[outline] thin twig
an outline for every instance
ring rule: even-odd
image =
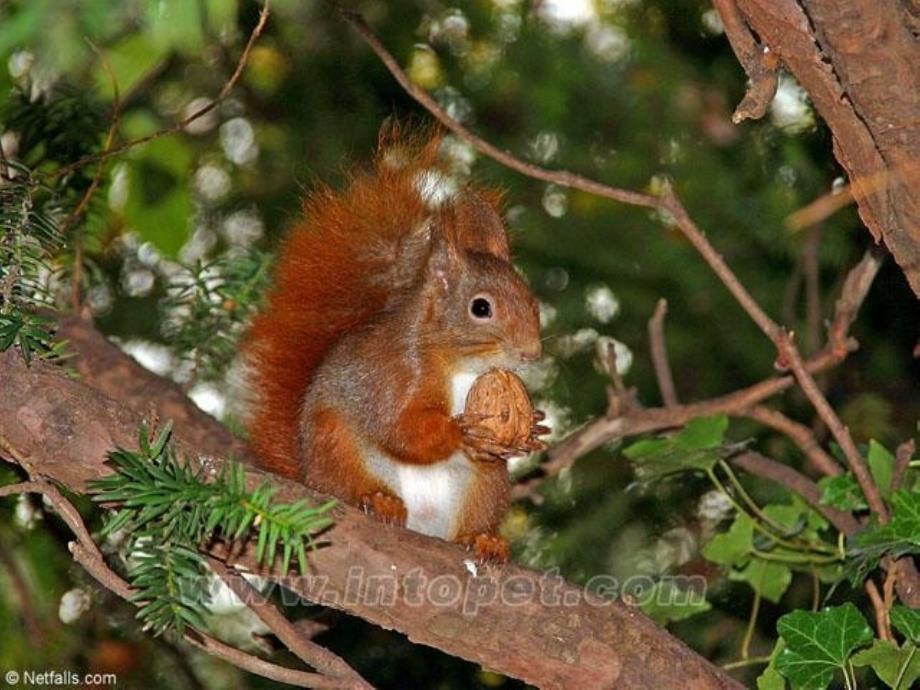
[[[101,64],[109,79],[113,90],[113,102],[112,111],[103,149],[103,153],[107,153],[112,149],[122,109],[122,105],[117,79],[105,54],[90,41],[86,39],[92,50],[99,56]],[[106,167],[106,159],[101,159],[98,165],[92,181],[74,209],[65,219],[62,223],[59,230],[62,236],[66,234],[67,230],[73,225],[86,209],[101,183]],[[80,314],[82,305],[83,251],[83,238],[77,235],[74,239],[74,265],[71,280],[71,305],[75,313]]]
[[[359,14],[349,11],[330,3],[345,21],[357,31],[408,95],[415,100],[448,129],[472,145],[476,150],[498,162],[529,177],[575,189],[636,206],[654,208],[660,205],[659,199],[655,196],[631,190],[610,186],[566,170],[552,170],[524,161],[486,141],[453,118],[423,89],[414,84],[408,75]]]
[[[884,523],[888,521],[888,511],[882,500],[878,487],[870,474],[865,460],[857,449],[847,428],[841,421],[817,385],[812,375],[807,370],[791,334],[783,329],[776,340],[781,361],[793,372],[800,387],[840,446],[847,461],[868,502],[870,509],[877,514],[880,522]]]
[[[252,655],[230,646],[206,634],[197,631],[185,635],[184,640],[192,646],[247,671],[275,681],[306,688],[343,688],[341,680],[315,673],[286,668]],[[82,542],[76,541],[68,545],[75,560],[104,587],[124,599],[129,601],[134,592],[129,583],[109,568],[103,559],[92,552]]]
[[[806,305],[805,332],[805,353],[810,355],[817,351],[821,337],[821,303],[820,280],[819,251],[821,240],[821,225],[813,227],[807,234],[802,249],[802,263],[804,272]]]
[[[741,413],[746,416],[787,436],[803,453],[819,471],[828,476],[839,476],[843,470],[830,454],[823,450],[813,433],[808,427],[791,419],[779,411],[762,405],[758,405]]]
[[[895,491],[899,489],[904,475],[915,453],[916,449],[915,441],[912,438],[898,445],[895,455],[896,461],[891,480],[891,492]]]
[[[102,585],[122,598],[130,601],[134,591],[128,583],[109,568],[76,508],[56,487],[42,478],[0,487],[0,497],[24,493],[39,493],[47,497],[56,510],[77,538],[68,545],[74,559]],[[285,668],[238,650],[197,631],[194,636],[186,635],[185,639],[192,645],[248,671],[276,681],[302,687],[331,688],[354,687],[351,682],[343,683],[342,679]]]
[[[874,581],[870,578],[865,581],[865,589],[869,597],[874,612],[878,637],[882,640],[891,640],[892,638],[888,613],[889,613]]]
[[[680,230],[702,257],[748,315],[768,338],[775,342],[780,330],[779,326],[769,317],[747,290],[722,257],[692,220],[681,202],[674,192],[670,184],[666,182],[661,197],[661,207],[669,212]]]
[[[755,39],[740,12],[734,0],[713,0],[713,4],[720,17],[730,44],[751,82],[742,101],[737,107],[732,117],[732,121],[737,124],[747,119],[759,119],[765,114],[777,91],[779,62],[775,53],[768,50]]]
[[[265,0],[256,23],[242,52],[235,69],[230,78],[225,83],[216,97],[211,101],[176,123],[145,136],[131,140],[100,154],[86,156],[51,173],[49,177],[55,177],[62,176],[93,162],[101,162],[135,147],[183,130],[190,124],[212,111],[226,99],[238,82],[248,62],[252,48],[261,35],[269,17],[271,0]]]
[[[648,323],[648,330],[650,345],[650,352],[657,382],[665,407],[668,408],[676,406],[679,402],[669,361],[664,333],[664,320],[667,313],[667,299],[660,298],[654,312]]]
[[[287,648],[303,661],[324,674],[340,678],[343,683],[355,688],[365,689],[372,687],[358,675],[346,662],[326,648],[317,644],[307,637],[255,588],[237,572],[218,559],[212,557],[208,559],[209,565],[235,594],[241,599]]]
[[[814,482],[793,468],[754,451],[746,451],[728,459],[730,463],[756,476],[781,484],[804,500],[840,531],[847,535],[852,535],[863,526],[852,514],[821,503],[822,492]]]

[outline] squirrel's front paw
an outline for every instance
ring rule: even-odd
[[[539,437],[551,433],[551,428],[540,423],[547,418],[545,412],[538,410],[534,410],[532,417],[532,423],[530,436],[526,444],[531,452],[535,452],[545,450],[547,446],[546,442],[539,439]]]
[[[521,454],[518,448],[500,443],[493,435],[490,429],[481,423],[482,417],[478,415],[464,414],[457,415],[454,419],[462,433],[461,449],[469,458],[475,461],[486,461],[491,462],[508,459]]]
[[[510,554],[510,546],[507,540],[498,535],[484,532],[472,535],[467,535],[459,538],[458,541],[469,549],[473,550],[478,561],[483,562],[505,563],[509,560]]]
[[[379,491],[373,494],[365,495],[361,500],[361,505],[366,512],[382,522],[399,526],[405,526],[407,519],[407,511],[404,503],[398,496]]]

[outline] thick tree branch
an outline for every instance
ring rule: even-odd
[[[850,177],[850,191],[857,202],[861,218],[877,242],[882,239],[905,274],[914,292],[920,296],[920,199],[916,193],[920,176],[920,121],[917,116],[920,99],[920,46],[910,31],[910,23],[904,3],[893,0],[735,0],[745,20],[808,93],[818,113],[831,129],[835,155]],[[740,62],[746,67],[747,56],[735,49]]]
[[[306,599],[345,610],[384,627],[399,630],[414,640],[546,688],[620,687],[627,688],[665,687],[712,688],[735,687],[732,680],[625,603],[598,598],[557,578],[511,566],[481,568],[475,578],[468,570],[466,552],[460,547],[402,529],[381,525],[346,505],[335,509],[335,525],[324,535],[329,544],[311,553],[312,577],[284,577],[284,585]],[[64,376],[61,372],[38,361],[28,369],[14,350],[0,355],[0,373],[5,395],[0,398],[0,445],[34,477],[45,476],[77,492],[84,491],[86,481],[106,475],[105,454],[116,446],[133,448],[140,417],[125,404]],[[396,595],[384,602],[346,594],[354,572],[393,583]],[[279,485],[279,499],[317,498],[303,486],[252,470],[251,482],[269,479]],[[441,601],[433,600],[431,582],[459,585],[458,596]],[[251,546],[227,560],[259,573]],[[183,433],[196,423],[190,413],[185,424],[176,426],[180,447],[191,448]],[[411,592],[429,592],[416,600]],[[215,450],[214,436],[205,432]],[[276,579],[279,573],[264,573]],[[217,558],[227,557],[218,549]]]

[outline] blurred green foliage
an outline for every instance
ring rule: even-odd
[[[871,241],[851,207],[805,232],[789,232],[783,221],[790,213],[831,190],[842,174],[832,155],[830,135],[792,82],[784,79],[770,114],[761,121],[732,126],[729,113],[743,94],[744,78],[709,4],[696,0],[587,0],[542,3],[517,0],[364,0],[346,4],[362,12],[412,78],[484,138],[531,161],[577,171],[615,185],[654,191],[667,175],[701,227],[768,313],[803,335],[805,345],[824,338],[805,318],[804,245],[816,241],[820,317],[829,317],[841,276]],[[385,117],[425,117],[363,43],[321,2],[276,0],[268,25],[231,97],[186,130],[131,149],[105,163],[88,213],[70,228],[68,251],[82,248],[77,279],[101,328],[155,368],[178,379],[204,405],[235,425],[234,393],[220,374],[233,350],[231,339],[259,295],[209,284],[208,266],[242,266],[275,246],[316,178],[339,184],[347,168],[368,158]],[[518,262],[545,306],[548,359],[540,369],[537,395],[561,434],[604,412],[606,379],[595,363],[597,342],[619,341],[626,381],[646,404],[660,403],[648,354],[646,323],[660,297],[668,298],[667,341],[679,395],[686,401],[722,394],[771,375],[774,351],[684,239],[660,215],[521,177],[457,144],[457,157],[478,178],[505,189]],[[260,9],[248,0],[10,0],[0,4],[0,116],[4,152],[40,172],[53,170],[103,146],[118,94],[115,144],[151,134],[199,109],[225,85]],[[508,521],[518,560],[536,567],[557,566],[575,582],[603,572],[621,576],[651,570],[703,573],[709,583],[709,603],[671,629],[717,663],[736,659],[753,601],[752,573],[736,568],[725,578],[698,553],[713,529],[699,511],[709,480],[688,474],[641,489],[618,446],[597,450],[542,490],[542,504],[515,508]],[[888,261],[855,328],[861,350],[821,381],[858,441],[893,448],[917,430],[919,365],[911,355],[920,311],[899,270]],[[193,671],[169,642],[148,640],[131,629],[131,609],[92,613],[70,627],[56,622],[54,601],[87,578],[70,568],[48,532],[9,527],[10,502],[4,501],[0,534],[37,593],[34,614],[49,627],[41,657],[54,666],[98,664],[107,643],[136,654],[128,682],[142,683],[152,671],[143,649],[169,662],[155,678],[166,687],[188,687],[195,675],[213,679],[207,687],[239,687],[237,672],[196,657]],[[320,637],[379,687],[512,687],[515,683],[344,617]],[[756,654],[769,655],[780,613],[812,604],[812,578],[785,570],[782,590],[762,604],[751,647]],[[0,660],[8,668],[36,653],[16,631],[17,599],[1,567],[0,632],[6,640]],[[734,419],[724,442],[747,442],[781,461],[801,467],[804,461],[787,439]],[[100,169],[93,163],[66,177],[48,195],[70,211]],[[772,485],[743,479],[760,503],[784,504],[789,496]],[[76,259],[56,254],[51,267],[63,276],[50,290],[66,295]],[[793,394],[783,400],[785,412],[810,421],[805,401]],[[843,485],[826,492],[827,501],[841,501]],[[192,321],[208,324],[196,343]],[[267,684],[247,676],[251,688]]]

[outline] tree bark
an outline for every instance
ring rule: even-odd
[[[335,524],[322,536],[323,546],[310,554],[312,576],[283,578],[276,572],[265,572],[307,600],[334,606],[422,643],[545,688],[647,688],[651,687],[724,688],[741,686],[629,605],[595,596],[556,578],[514,566],[480,566],[477,577],[471,574],[466,551],[455,545],[373,521],[346,505],[335,509]],[[108,473],[105,454],[117,446],[134,449],[140,420],[161,405],[170,406],[172,417],[183,420],[175,429],[180,448],[192,452],[198,443],[216,467],[230,452],[239,455],[240,445],[217,422],[197,412],[188,400],[177,398],[173,386],[137,366],[86,325],[72,320],[62,328],[82,354],[70,362],[82,375],[79,382],[38,361],[28,368],[14,349],[0,355],[0,454],[19,463],[30,475],[48,477],[71,491],[83,493],[88,481]],[[394,583],[394,596],[379,604],[353,590],[356,573]],[[251,482],[269,479],[279,485],[281,501],[304,497],[321,500],[302,485],[250,470]],[[214,554],[258,572],[250,545],[229,554],[217,547]],[[450,592],[437,602],[420,582],[461,586],[459,597]],[[117,400],[90,386],[97,383],[101,389],[128,396]]]
[[[816,109],[832,132],[834,153],[848,175],[861,218],[876,241],[883,241],[902,269],[916,295],[920,296],[920,105],[920,46],[917,39],[918,23],[916,5],[906,0],[735,0],[747,24],[808,93]],[[750,59],[736,51],[740,60]]]

